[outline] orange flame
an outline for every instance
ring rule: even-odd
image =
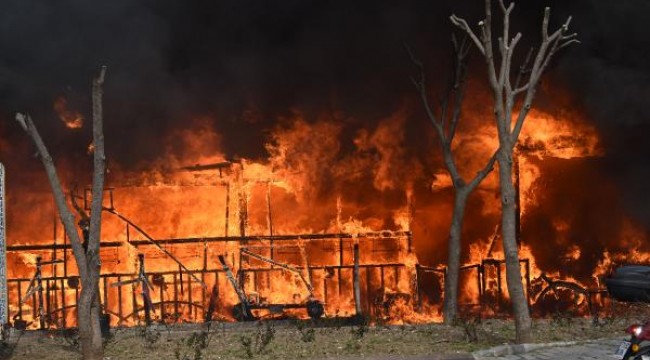
[[[68,102],[66,98],[62,96],[60,96],[55,99],[53,106],[54,110],[58,115],[60,119],[65,125],[67,127],[71,129],[78,129],[82,127],[84,122],[84,117],[78,111],[72,110],[68,108]]]

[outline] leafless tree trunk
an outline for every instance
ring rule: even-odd
[[[454,15],[450,17],[452,23],[467,33],[484,57],[487,65],[488,77],[494,100],[494,110],[500,147],[497,156],[499,169],[502,209],[502,235],[506,264],[506,276],[508,289],[513,306],[517,341],[524,342],[530,340],[531,322],[527,301],[522,282],[516,238],[515,190],[512,176],[513,152],[526,117],[531,107],[540,78],[553,55],[562,48],[576,42],[577,34],[567,34],[571,17],[554,33],[548,35],[548,25],[550,14],[550,7],[545,9],[541,32],[542,39],[531,67],[529,67],[533,50],[531,50],[519,70],[514,84],[512,84],[512,59],[514,51],[522,36],[519,32],[510,40],[509,18],[514,6],[514,1],[506,7],[504,0],[498,0],[503,17],[503,35],[498,38],[497,47],[500,55],[499,64],[495,58],[492,31],[492,0],[485,0],[485,19],[479,22],[480,39],[465,20]],[[516,115],[515,105],[520,94],[524,94],[523,102]]]
[[[493,153],[485,166],[468,183],[464,180],[460,173],[452,151],[452,144],[461,115],[462,105],[465,93],[467,72],[466,65],[466,57],[472,44],[466,35],[460,42],[454,35],[452,39],[454,59],[452,76],[447,90],[444,97],[440,103],[440,114],[436,115],[429,103],[425,78],[424,66],[407,47],[412,61],[420,71],[419,78],[412,77],[412,81],[418,91],[427,116],[433,125],[439,140],[446,169],[452,180],[455,192],[454,205],[448,240],[448,260],[445,281],[443,312],[445,323],[450,324],[455,322],[458,311],[458,289],[460,265],[462,228],[466,203],[469,195],[493,169],[496,160],[497,152]],[[453,108],[450,115],[448,110],[451,105]]]
[[[89,236],[87,249],[85,251],[74,221],[74,216],[66,201],[64,192],[60,183],[54,163],[30,116],[18,113],[15,118],[32,139],[37,149],[47,174],[52,189],[59,215],[71,244],[81,280],[82,286],[80,297],[77,306],[78,323],[81,347],[83,358],[87,360],[102,360],[103,352],[99,316],[101,312],[98,293],[98,286],[100,270],[100,260],[99,256],[102,206],[105,166],[102,99],[103,93],[102,87],[106,70],[105,65],[93,80],[92,90],[93,108],[93,126],[94,166]]]

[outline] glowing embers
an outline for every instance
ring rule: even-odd
[[[82,127],[84,122],[84,118],[82,114],[78,111],[72,110],[68,107],[68,101],[64,96],[59,96],[54,100],[53,108],[65,126],[71,129],[78,129]]]

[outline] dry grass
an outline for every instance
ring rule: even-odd
[[[213,324],[210,330],[178,325],[149,331],[145,334],[142,329],[118,329],[106,346],[105,357],[112,360],[165,359],[191,360],[206,359],[319,359],[347,357],[369,357],[380,354],[421,355],[460,352],[466,352],[512,342],[515,336],[512,321],[492,319],[482,320],[470,319],[452,327],[439,324],[394,326],[335,326],[323,328],[315,327],[309,322],[254,323],[242,326],[234,326],[226,324]],[[534,342],[546,342],[621,337],[626,326],[633,322],[650,318],[650,308],[646,305],[635,307],[621,305],[616,316],[595,322],[591,319],[566,317],[559,315],[553,318],[534,320]],[[26,334],[18,342],[10,359],[78,359],[78,353],[63,337]]]

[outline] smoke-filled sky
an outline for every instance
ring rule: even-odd
[[[264,141],[278,116],[298,107],[306,111],[342,113],[358,126],[369,125],[395,111],[414,95],[408,77],[412,70],[401,43],[409,42],[426,64],[431,83],[446,80],[451,26],[447,18],[453,11],[476,24],[482,9],[481,0],[445,1],[410,0],[390,2],[364,1],[206,1],[118,0],[101,2],[78,0],[5,0],[0,11],[0,130],[4,142],[15,145],[27,141],[12,119],[15,111],[30,111],[42,132],[47,132],[54,156],[88,145],[89,131],[88,125],[74,136],[62,127],[51,107],[56,96],[66,96],[70,106],[88,115],[90,78],[101,63],[109,66],[106,88],[106,123],[107,153],[123,165],[136,164],[154,158],[160,151],[160,139],[171,129],[183,127],[196,117],[209,116],[222,136],[224,149],[229,155],[258,156],[264,152]],[[614,1],[579,0],[573,1],[521,0],[513,15],[516,29],[523,31],[525,39],[538,39],[543,6],[552,6],[552,27],[556,27],[569,13],[575,17],[572,26],[583,43],[561,52],[544,81],[552,85],[540,93],[538,104],[549,108],[553,86],[568,90],[574,103],[599,130],[607,153],[600,174],[618,181],[632,215],[650,225],[650,193],[646,186],[650,173],[650,142],[645,138],[650,131],[650,112],[646,104],[650,97],[650,39],[647,25],[650,3],[640,0]],[[483,62],[474,54],[471,64],[473,76],[483,76]],[[424,143],[412,134],[427,124],[409,124],[414,145]],[[6,153],[0,153],[0,161],[11,161]]]

